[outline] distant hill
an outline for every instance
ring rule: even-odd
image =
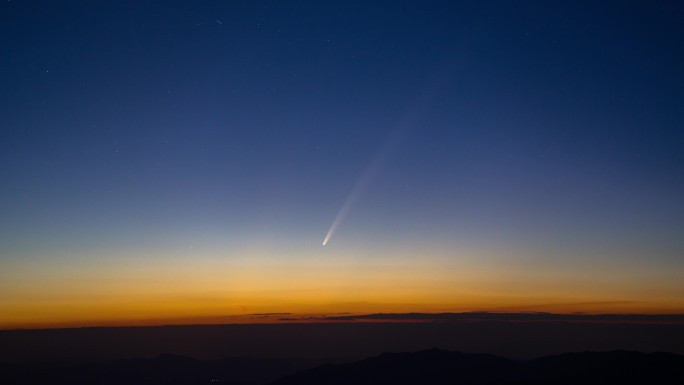
[[[390,353],[356,362],[336,365],[330,364],[285,377],[275,382],[274,385],[326,385],[359,384],[390,385],[415,384],[428,385],[461,385],[548,384],[684,384],[684,356],[666,353],[653,353],[649,354],[625,351],[570,353],[545,357],[525,362],[514,361],[490,355],[470,354],[433,349],[414,353]]]
[[[326,385],[349,384],[400,385],[407,384],[430,385],[486,385],[619,384],[684,385],[684,356],[667,353],[644,353],[623,351],[570,353],[545,357],[529,361],[518,361],[487,354],[471,354],[435,349],[411,353],[385,353],[375,357],[349,363],[320,365],[314,362],[240,358],[210,361],[205,361],[174,355],[164,355],[150,359],[131,359],[106,362],[75,363],[28,363],[0,364],[0,384],[15,385],[207,385]]]
[[[204,384],[227,385],[252,385],[268,383],[284,375],[290,374],[319,365],[322,362],[296,360],[254,359],[238,358],[209,361],[203,361],[181,356],[167,354],[151,359],[132,359],[107,362],[73,363],[30,363],[0,364],[0,384],[15,385],[127,385],[196,385]]]
[[[410,313],[365,315],[362,320],[303,323],[197,325],[145,327],[113,327],[29,330],[0,330],[0,362],[11,363],[46,361],[57,362],[113,361],[133,357],[156,357],[166,352],[206,360],[217,360],[233,357],[300,359],[321,359],[340,358],[348,361],[364,359],[387,351],[400,352],[418,351],[435,347],[451,351],[484,352],[504,357],[526,360],[565,352],[626,350],[631,351],[665,351],[684,355],[684,322],[678,322],[661,315],[638,321],[634,319],[612,319],[608,316],[592,316],[588,319],[566,318],[560,315],[538,314],[449,313],[437,314]]]

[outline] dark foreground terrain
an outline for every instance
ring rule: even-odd
[[[422,384],[426,385],[449,384],[469,385],[474,384],[684,384],[684,356],[666,353],[646,353],[619,351],[603,352],[568,353],[521,362],[485,354],[469,354],[434,349],[413,353],[389,353],[352,363],[336,365],[330,364],[280,379],[274,384],[281,385],[327,384]]]
[[[321,364],[321,362],[298,360],[248,359],[238,358],[206,361],[180,356],[166,354],[152,359],[131,359],[106,362],[68,363],[62,362],[58,363],[52,362],[0,364],[0,384],[6,385],[15,384],[52,384],[59,385],[100,384],[119,385],[154,384],[182,385],[199,384],[262,384],[269,383],[285,375],[295,373]]]
[[[300,359],[318,358],[323,359],[342,358],[347,361],[358,360],[388,352],[408,352],[434,348],[491,354],[523,360],[575,351],[607,351],[620,350],[649,352],[664,351],[684,355],[684,320],[643,320],[602,318],[598,319],[557,319],[558,315],[544,314],[476,314],[476,319],[459,319],[464,316],[473,317],[473,313],[437,315],[442,317],[423,322],[425,316],[432,317],[436,315],[412,314],[366,315],[373,318],[373,322],[199,325],[142,327],[104,327],[28,330],[0,330],[0,363],[114,361],[133,357],[150,358],[171,354],[207,360],[218,360],[235,357]],[[388,320],[409,322],[379,322]]]
[[[684,384],[684,356],[668,353],[645,353],[624,351],[569,353],[544,357],[528,361],[518,361],[491,355],[462,353],[436,349],[410,353],[389,353],[355,362],[339,364],[328,364],[301,371],[297,371],[312,363],[249,359],[238,359],[203,361],[179,356],[165,355],[152,359],[136,359],[99,363],[69,364],[28,363],[0,364],[0,384],[108,384],[147,385],[252,384],[297,385],[312,384],[461,384],[658,384]]]
[[[107,327],[29,330],[0,330],[0,384],[112,384],[305,384],[565,384],[601,383],[684,384],[684,323],[679,316],[575,316],[534,313],[529,314],[456,313],[434,314],[372,314],[314,323],[203,325],[144,327]],[[452,351],[493,354],[489,355],[460,354]],[[582,351],[612,352],[563,354]],[[382,352],[415,352],[419,353],[387,354]],[[630,353],[629,352],[660,352],[674,353]]]

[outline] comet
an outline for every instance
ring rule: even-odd
[[[418,119],[424,112],[435,94],[448,83],[451,76],[453,61],[447,61],[439,70],[435,72],[428,81],[427,85],[399,121],[396,127],[388,136],[388,137],[372,159],[367,167],[361,175],[343,203],[333,221],[322,242],[322,246],[327,246],[334,234],[360,198],[365,190],[380,171],[386,162],[390,157],[391,152],[397,147],[399,143],[417,124]]]
[[[326,246],[336,231],[338,227],[344,220],[353,207],[361,197],[363,193],[383,167],[392,151],[396,147],[407,131],[403,124],[401,127],[393,132],[373,158],[348,195],[344,203],[339,210],[324,239],[321,245]]]
[[[367,187],[380,169],[389,152],[388,146],[385,146],[384,151],[379,152],[373,159],[362,175],[357,181],[354,187],[348,195],[344,203],[339,210],[324,239],[321,245],[326,246],[339,226],[359,199],[363,192]]]

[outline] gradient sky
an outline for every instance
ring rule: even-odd
[[[313,313],[403,311],[537,310],[565,312],[684,312],[684,5],[677,1],[559,2],[224,1],[11,1],[0,6],[0,328],[92,324],[134,324],[273,311]],[[326,247],[321,242],[343,206],[345,214]]]

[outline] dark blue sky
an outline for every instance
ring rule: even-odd
[[[658,271],[684,273],[684,6],[675,1],[576,2],[508,1],[464,2],[325,2],[291,1],[44,2],[11,0],[0,4],[0,231],[0,263],[9,272],[31,261],[50,261],[55,267],[114,258],[109,253],[159,260],[170,253],[180,258],[203,258],[210,254],[245,260],[249,250],[286,260],[330,252],[318,247],[339,210],[375,158],[384,158],[365,182],[330,243],[340,251],[331,258],[378,254],[389,260],[400,250],[413,250],[415,258],[438,255],[440,261],[475,260],[474,250],[486,250],[493,260],[547,266],[563,260],[583,261],[594,270],[646,264]]]

